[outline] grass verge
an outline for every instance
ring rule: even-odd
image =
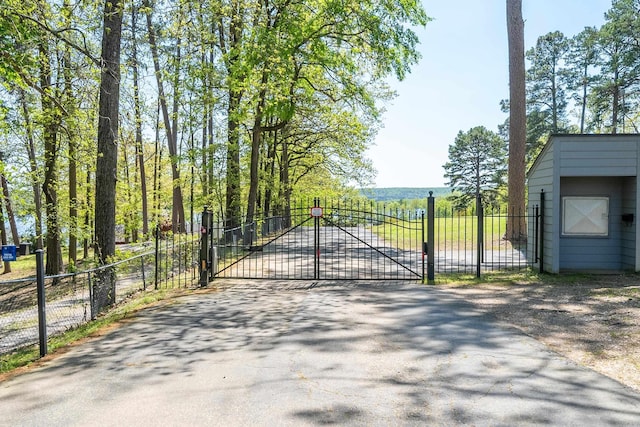
[[[550,285],[557,284],[568,285],[582,281],[589,280],[593,280],[594,275],[590,274],[571,273],[569,274],[541,274],[531,269],[517,270],[512,271],[504,270],[488,272],[483,272],[479,279],[473,274],[437,274],[435,280],[435,285],[459,286],[470,286],[482,284],[508,285]]]

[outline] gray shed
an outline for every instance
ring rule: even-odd
[[[567,271],[640,271],[640,252],[635,249],[640,246],[636,224],[640,207],[638,172],[640,168],[640,135],[552,135],[528,172],[528,200],[530,208],[541,205],[541,198],[544,197],[544,218],[538,252],[542,252],[545,271],[555,273]],[[534,224],[529,223],[529,241],[534,241],[536,229]],[[533,264],[539,267],[539,260]]]

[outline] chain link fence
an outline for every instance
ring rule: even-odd
[[[198,286],[199,234],[175,235],[170,234],[156,240],[155,247],[143,246],[131,251],[131,256],[110,265],[71,274],[44,277],[46,320],[46,336],[54,336],[95,319],[101,311],[101,301],[107,300],[111,303],[118,304],[137,292],[149,290],[185,288]],[[38,344],[40,335],[36,276],[24,279],[7,281],[0,281],[0,355],[5,355],[23,347]],[[101,294],[105,288],[99,285],[105,276],[105,271],[112,273],[115,279],[109,289],[114,291],[106,296]],[[34,257],[34,272],[36,267]]]

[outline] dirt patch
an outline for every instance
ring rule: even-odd
[[[582,365],[613,378],[640,392],[640,275],[603,275],[577,279],[571,276],[565,283],[560,276],[550,284],[539,283],[508,285],[498,284],[442,285],[443,289],[463,297],[480,309],[499,320],[515,326],[526,334],[544,343],[551,349]]]

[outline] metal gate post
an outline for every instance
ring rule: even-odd
[[[199,270],[200,276],[199,285],[203,287],[208,285],[209,277],[209,272],[211,265],[209,246],[209,237],[211,233],[211,222],[212,212],[208,211],[205,205],[201,218],[201,227],[200,250],[200,257]]]
[[[37,284],[38,319],[39,329],[39,344],[40,356],[43,357],[48,354],[47,341],[46,308],[45,287],[44,252],[42,249],[36,249],[36,262]]]
[[[154,288],[156,290],[158,290],[159,284],[159,279],[158,279],[160,272],[159,273],[160,265],[159,267],[160,259],[159,254],[160,226],[161,225],[157,224],[155,230],[155,250],[154,255],[155,265]]]
[[[320,217],[318,216],[314,216],[314,279],[319,281],[320,271]],[[320,198],[314,198],[314,208],[320,207]]]
[[[434,225],[435,219],[435,199],[433,196],[433,191],[430,191],[428,199],[427,222],[427,277],[428,283],[432,284],[434,283],[435,275],[434,261],[435,257],[434,245],[435,241]]]
[[[533,247],[533,252],[531,266],[532,266],[539,261],[539,253],[538,249],[539,239],[539,217],[540,219],[539,210],[539,205],[535,205],[533,211],[533,234],[534,238]]]
[[[540,220],[539,229],[539,236],[536,238],[540,239],[539,248],[540,248],[539,265],[539,272],[544,274],[544,252],[545,242],[544,238],[545,234],[544,230],[545,216],[545,194],[543,188],[540,195],[540,213],[539,222]]]
[[[481,196],[477,194],[476,203],[477,225],[477,241],[476,272],[476,277],[480,279],[481,273],[481,265],[483,258],[483,228],[483,209]]]
[[[422,274],[421,283],[424,284],[426,280],[425,271],[425,263],[426,253],[428,250],[426,246],[425,235],[425,214],[424,210],[422,210],[421,215],[421,232],[422,254]]]

